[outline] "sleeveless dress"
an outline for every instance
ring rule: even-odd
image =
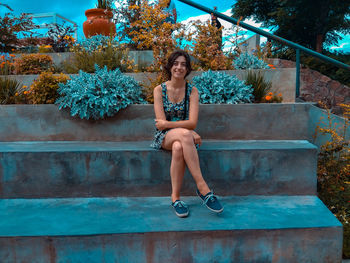
[[[162,82],[161,86],[162,90],[162,94],[163,106],[167,122],[168,121],[188,120],[189,116],[189,101],[190,95],[192,91],[192,87],[188,82],[186,85],[185,95],[183,100],[181,102],[177,103],[173,103],[168,99],[167,92],[166,84]],[[159,131],[161,130],[156,129],[153,142],[152,141],[151,147],[152,147],[156,149],[161,149],[161,146],[165,136],[169,130],[170,129],[166,130]]]

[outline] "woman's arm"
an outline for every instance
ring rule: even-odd
[[[167,121],[165,117],[165,114],[163,109],[161,91],[161,87],[160,90],[160,94],[155,94],[159,92],[156,89],[159,87],[156,87],[154,91],[154,105],[156,116],[156,127],[160,130],[175,128],[185,128],[190,130],[194,130],[196,127],[198,119],[199,104],[199,100],[198,91],[194,86],[192,89],[191,96],[190,94],[189,120],[173,121]],[[159,101],[158,95],[159,97],[160,95],[161,106],[162,115],[160,112],[159,106],[156,102],[156,100]],[[157,113],[158,110],[158,115]]]
[[[155,87],[153,92],[154,98],[154,105],[155,119],[158,120],[162,120],[166,121],[166,119],[164,111],[162,95],[162,89],[160,85],[156,86],[158,87]]]

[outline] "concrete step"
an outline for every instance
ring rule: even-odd
[[[323,263],[340,263],[342,251],[342,225],[316,196],[226,196],[221,200],[225,208],[224,212],[218,215],[214,214],[204,207],[199,198],[194,196],[182,198],[190,206],[190,214],[188,218],[178,218],[171,209],[169,197],[136,197],[90,198],[34,199],[0,199],[0,263],[21,262],[41,263],[54,262],[124,262],[143,263],[147,262],[158,263],[170,262],[174,263],[193,262],[199,263],[226,262]]]
[[[82,197],[95,196],[168,196],[170,192],[170,180],[169,171],[171,155],[168,151],[150,149],[150,141],[126,142],[104,142],[52,141],[50,142],[0,142],[0,198]],[[203,174],[210,187],[220,195],[312,195],[316,194],[316,173],[317,147],[304,140],[276,141],[204,141],[199,153]],[[183,195],[192,195],[195,191],[195,184],[187,173],[183,187]]]

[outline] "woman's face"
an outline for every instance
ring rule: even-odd
[[[185,78],[187,71],[186,60],[184,56],[179,56],[179,57],[175,59],[173,66],[171,68],[171,74],[172,78],[183,79]]]

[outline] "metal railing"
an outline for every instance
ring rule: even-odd
[[[300,93],[300,51],[312,56],[316,57],[326,62],[330,63],[346,70],[350,71],[350,65],[348,65],[339,61],[302,46],[293,42],[260,29],[245,23],[241,22],[234,18],[227,16],[216,11],[196,3],[190,0],[179,0],[179,1],[189,5],[210,14],[213,13],[215,16],[233,24],[236,24],[246,29],[268,38],[268,39],[272,39],[283,44],[293,48],[296,50],[296,97],[299,97]]]
[[[28,13],[31,17],[36,18],[44,18],[49,17],[53,19],[53,21],[51,24],[39,25],[39,28],[50,28],[51,25],[53,24],[53,25],[57,24],[57,18],[61,18],[61,19],[70,23],[73,24],[74,28],[75,35],[75,39],[77,39],[77,30],[78,26],[75,22],[64,17],[59,14],[51,12],[52,13],[38,13],[34,14],[32,13]]]

